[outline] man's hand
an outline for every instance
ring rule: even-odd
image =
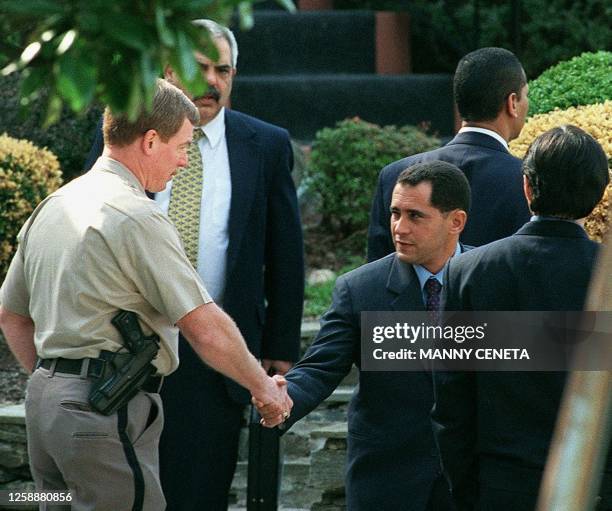
[[[266,373],[272,376],[276,374],[280,375],[284,375],[290,370],[293,365],[293,363],[289,361],[280,360],[262,359],[261,363]]]
[[[275,375],[269,379],[272,387],[270,396],[253,396],[252,402],[262,417],[261,424],[266,427],[272,428],[283,422],[289,417],[293,402],[287,392],[287,383],[284,377],[280,375]]]
[[[28,374],[32,373],[36,360],[36,350],[34,342],[34,324],[31,318],[14,313],[1,306],[0,307],[0,326],[9,347],[15,357]]]

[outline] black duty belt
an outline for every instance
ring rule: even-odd
[[[97,358],[74,359],[58,358],[53,359],[38,359],[36,367],[37,368],[41,367],[59,373],[64,373],[77,375],[81,375],[86,363],[88,367],[85,369],[85,373],[83,376],[88,377],[99,378],[103,373],[106,362],[105,360]]]
[[[104,358],[95,358],[73,359],[62,358],[42,359],[38,358],[35,369],[42,368],[53,371],[55,373],[62,373],[76,375],[82,375],[88,378],[100,378],[103,374],[105,366],[107,362]],[[151,376],[141,388],[146,392],[158,393],[161,388],[163,377],[159,376]],[[86,363],[88,368],[83,368]]]

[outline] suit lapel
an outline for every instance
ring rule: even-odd
[[[257,182],[261,177],[261,163],[260,150],[255,131],[249,126],[235,113],[230,110],[225,109],[226,134],[232,191],[228,228],[229,234],[227,265],[228,276],[237,260],[238,249],[245,230],[257,187]]]
[[[395,255],[390,269],[386,287],[391,294],[396,296],[392,299],[390,303],[392,310],[399,311],[420,311],[424,310],[423,300],[418,278],[412,266],[408,264],[402,263]]]

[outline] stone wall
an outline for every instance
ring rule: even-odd
[[[33,490],[34,486],[30,475],[27,452],[25,422],[23,405],[0,406],[0,490]],[[4,507],[0,505],[0,509],[37,509],[37,507]]]

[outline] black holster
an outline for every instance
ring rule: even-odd
[[[90,391],[89,403],[95,410],[104,415],[110,415],[129,402],[141,389],[155,373],[157,369],[150,363],[157,355],[159,348],[159,338],[155,335],[146,338],[142,332],[135,313],[121,310],[111,321],[119,330],[130,353],[104,353],[100,356],[106,361],[102,376],[94,382]]]

